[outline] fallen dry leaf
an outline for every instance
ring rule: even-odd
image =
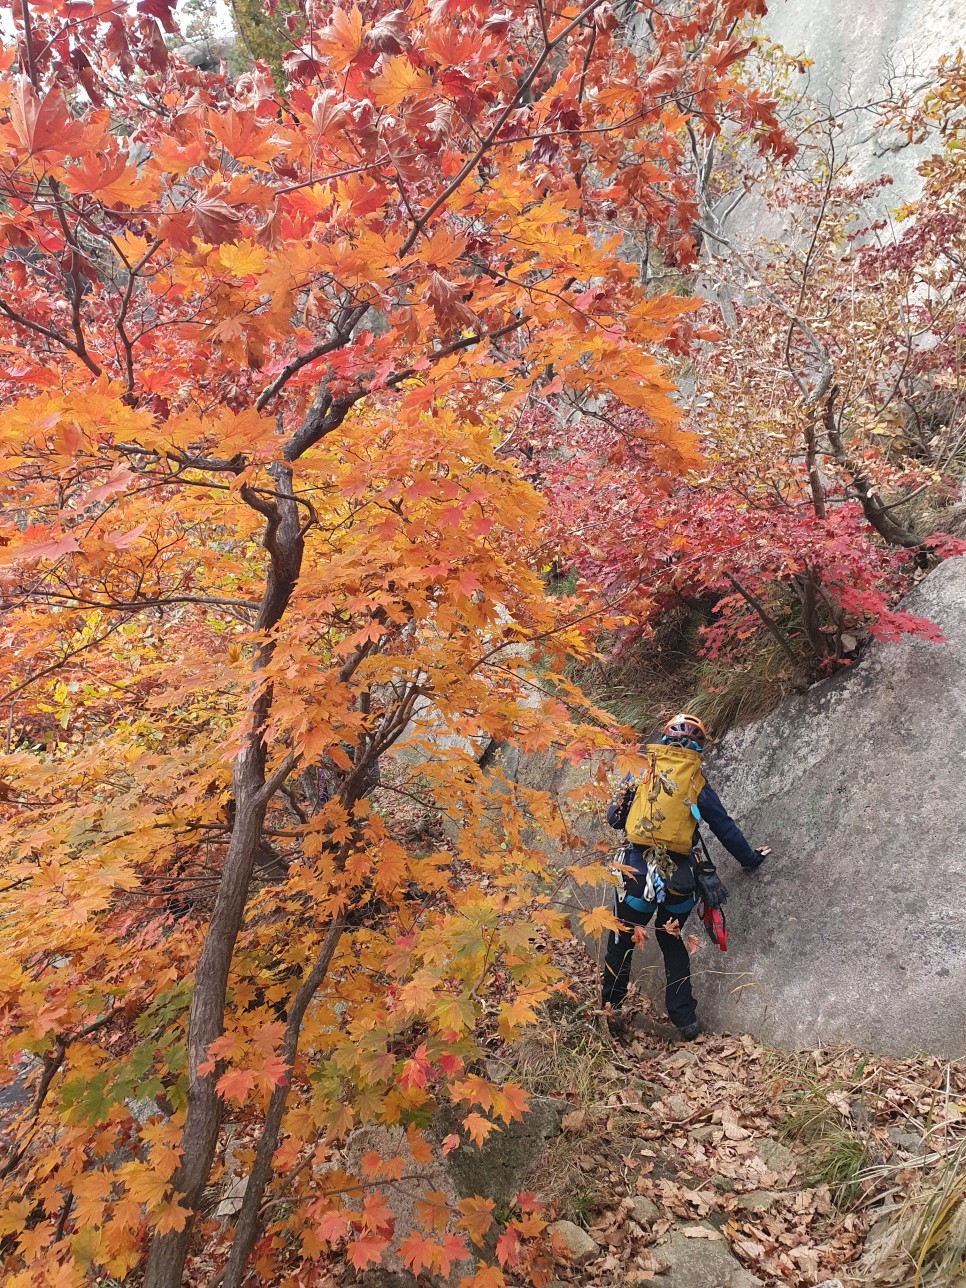
[[[587,1120],[587,1111],[584,1109],[578,1109],[569,1112],[563,1116],[560,1121],[562,1130],[566,1132],[577,1133],[583,1128]]]

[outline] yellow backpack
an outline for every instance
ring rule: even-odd
[[[701,768],[701,755],[693,750],[675,745],[647,744],[648,762],[627,817],[625,828],[629,842],[646,847],[662,846],[672,853],[685,854],[690,852],[697,819],[697,800],[705,781]]]

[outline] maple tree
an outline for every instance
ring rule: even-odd
[[[237,78],[196,72],[168,56],[172,0],[21,0],[0,66],[0,293],[4,726],[1,1053],[28,1101],[9,1129],[0,1235],[8,1284],[86,1283],[143,1267],[147,1288],[180,1284],[191,1252],[205,1247],[225,1288],[239,1284],[251,1263],[267,1281],[338,1250],[359,1270],[384,1255],[394,1224],[382,1192],[400,1179],[401,1158],[372,1159],[350,1176],[339,1148],[356,1124],[402,1124],[417,1163],[433,1152],[424,1130],[433,1104],[448,1099],[463,1115],[442,1148],[463,1148],[524,1113],[525,1095],[481,1076],[477,1030],[489,994],[504,1038],[515,1035],[557,984],[545,945],[565,924],[538,879],[548,863],[532,831],[559,838],[563,827],[548,798],[483,772],[478,753],[490,739],[578,758],[621,741],[563,674],[567,658],[593,652],[597,605],[544,593],[544,505],[506,448],[528,411],[559,395],[640,411],[632,432],[674,472],[698,463],[658,351],[701,336],[688,298],[651,291],[620,246],[625,227],[639,223],[671,264],[693,263],[696,204],[687,141],[739,121],[765,153],[784,146],[771,101],[741,83],[739,22],[764,10],[759,0],[705,0],[670,18],[644,2],[652,42],[635,53],[606,0],[562,8],[516,0],[498,12],[471,0],[309,7],[277,88],[264,64]],[[444,1274],[482,1244],[493,1214],[470,1200],[441,1227],[431,1200],[402,1256]],[[542,1276],[541,1216],[523,1195],[496,1243],[497,1260],[515,1275]],[[248,1186],[230,1231],[206,1216],[229,1122],[238,1132]],[[448,842],[405,835],[385,802],[395,792],[448,821]],[[503,1271],[489,1267],[476,1282],[499,1286]]]
[[[532,471],[552,499],[559,562],[619,597],[629,630],[650,629],[668,608],[704,604],[703,652],[741,668],[766,645],[798,684],[845,659],[869,636],[892,640],[906,632],[939,642],[938,629],[895,605],[930,560],[963,551],[963,543],[941,531],[944,512],[959,493],[964,429],[961,350],[964,322],[962,140],[963,64],[960,58],[943,64],[929,93],[913,104],[889,104],[885,122],[921,139],[932,130],[938,150],[920,166],[924,190],[889,223],[881,219],[890,181],[855,182],[840,123],[802,107],[796,159],[782,153],[766,174],[755,174],[758,224],[776,230],[754,242],[726,229],[722,212],[732,210],[753,182],[740,174],[741,139],[716,172],[710,140],[697,150],[701,213],[697,223],[707,252],[701,286],[716,297],[707,317],[721,328],[721,342],[683,354],[692,387],[687,421],[706,449],[701,468],[687,475],[665,467],[658,444],[637,442],[633,409],[563,427],[559,416],[535,415],[530,424]]]

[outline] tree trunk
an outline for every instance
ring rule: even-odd
[[[292,494],[291,470],[282,465],[272,468],[278,500],[267,500],[260,494],[243,489],[244,500],[267,518],[264,540],[270,559],[257,627],[266,635],[254,661],[253,678],[256,694],[250,708],[251,728],[233,768],[234,822],[216,899],[195,974],[189,1018],[187,1111],[182,1138],[182,1162],[172,1178],[172,1188],[190,1214],[182,1231],[154,1235],[150,1242],[143,1288],[180,1288],[194,1223],[216,1152],[222,1105],[216,1087],[219,1070],[201,1076],[198,1069],[207,1059],[209,1045],[223,1033],[226,992],[235,945],[242,925],[254,864],[258,855],[267,803],[279,783],[266,782],[266,749],[263,737],[273,700],[271,685],[262,687],[259,675],[268,665],[275,647],[267,636],[285,613],[300,571],[304,546],[297,505]]]
[[[836,461],[848,474],[867,521],[889,544],[909,549],[920,549],[924,543],[917,535],[893,518],[871,486],[861,467],[850,460],[844,445],[840,428],[834,413],[833,402],[838,389],[832,389],[824,410],[824,421],[827,434]]]
[[[342,921],[335,921],[330,925],[315,963],[300,987],[292,1004],[282,1045],[282,1055],[288,1067],[288,1078],[274,1088],[266,1114],[240,1212],[238,1216],[228,1262],[223,1273],[222,1288],[240,1288],[249,1256],[259,1236],[263,1222],[262,1201],[271,1174],[272,1160],[278,1144],[298,1047],[300,1032],[306,1010],[325,978],[343,929]]]
[[[195,975],[189,1022],[187,1110],[182,1143],[182,1163],[171,1180],[174,1191],[191,1214],[183,1230],[153,1237],[150,1246],[143,1288],[176,1288],[180,1283],[196,1214],[208,1179],[217,1144],[222,1104],[215,1086],[220,1071],[201,1076],[197,1068],[206,1061],[209,1044],[222,1034],[228,977],[237,936],[240,929],[266,807],[262,792],[264,785],[264,753],[260,732],[251,735],[232,772],[236,807],[234,825],[215,904]]]

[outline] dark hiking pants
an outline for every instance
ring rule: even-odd
[[[623,1003],[628,990],[634,945],[633,940],[634,928],[647,926],[654,917],[657,941],[664,959],[666,982],[666,1007],[669,1018],[678,1028],[684,1028],[696,1020],[696,1002],[691,988],[690,961],[683,934],[672,934],[662,930],[668,921],[675,920],[682,929],[696,901],[693,897],[680,902],[655,903],[641,898],[646,876],[628,873],[624,876],[625,896],[616,900],[615,914],[621,925],[621,932],[609,932],[602,982],[602,1003],[616,1010]]]

